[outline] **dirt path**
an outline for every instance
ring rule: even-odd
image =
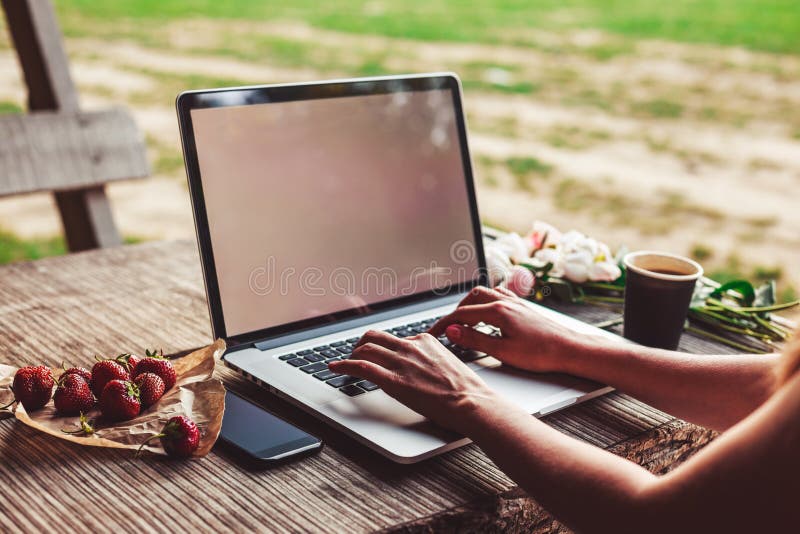
[[[796,209],[800,164],[800,57],[753,53],[740,49],[646,41],[619,43],[616,38],[594,30],[565,33],[530,32],[514,37],[529,46],[432,43],[324,31],[293,22],[268,23],[195,20],[173,24],[164,30],[170,46],[156,50],[133,42],[71,39],[66,43],[86,108],[126,103],[147,135],[156,172],[153,178],[109,187],[116,215],[124,234],[147,238],[194,237],[189,204],[179,157],[179,142],[172,103],[178,89],[219,80],[264,83],[351,75],[370,60],[391,71],[455,70],[468,81],[465,91],[481,211],[487,221],[523,232],[533,219],[545,219],[566,227],[576,226],[616,244],[669,249],[683,254],[698,243],[714,252],[708,262],[722,264],[734,258],[747,266],[782,265],[785,280],[800,288],[800,212]],[[59,231],[52,203],[45,194],[0,201],[0,226],[24,236],[50,235]],[[255,57],[246,48],[227,55],[213,52],[229,45],[231,34],[245,42],[251,35],[288,42],[305,56],[300,68],[278,53]],[[24,102],[24,94],[12,51],[0,47],[0,101]],[[508,161],[532,159],[539,165],[517,177]],[[605,58],[605,49],[619,45],[622,51]]]

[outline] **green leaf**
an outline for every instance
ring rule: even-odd
[[[722,285],[711,294],[712,297],[719,298],[724,296],[729,292],[739,293],[741,302],[744,306],[750,306],[755,299],[755,291],[752,284],[748,281],[744,280],[735,280]]]

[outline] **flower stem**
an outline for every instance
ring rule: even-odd
[[[621,297],[617,297],[597,295],[587,295],[584,297],[584,301],[589,302],[596,302],[611,303],[620,304],[624,302],[624,299]]]
[[[721,343],[746,352],[754,352],[762,354],[767,354],[772,351],[767,351],[734,341],[729,339],[695,327],[689,326],[685,330],[694,334],[714,340]]]

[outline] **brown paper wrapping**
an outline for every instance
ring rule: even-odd
[[[61,431],[79,429],[79,417],[63,417],[56,414],[52,400],[44,407],[31,414],[27,413],[20,402],[11,407],[15,417],[23,423],[55,437],[83,445],[137,450],[147,438],[159,433],[169,418],[180,415],[187,415],[197,424],[201,434],[200,444],[193,457],[203,457],[211,450],[220,432],[225,404],[225,390],[220,380],[212,377],[217,359],[224,351],[226,347],[224,340],[218,339],[215,343],[172,361],[177,375],[176,385],[164,394],[160,400],[132,420],[115,423],[105,423],[96,407],[88,415],[88,419],[95,419],[93,435],[70,435]],[[13,400],[13,393],[10,389],[17,367],[0,364],[0,406]],[[153,439],[144,449],[157,454],[166,454],[158,439]],[[54,369],[54,376],[58,376],[61,369]]]

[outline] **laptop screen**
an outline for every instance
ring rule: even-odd
[[[191,120],[225,332],[231,336],[287,325],[314,325],[342,316],[369,313],[380,303],[435,292],[480,278],[468,181],[452,89],[431,89],[191,109]]]

